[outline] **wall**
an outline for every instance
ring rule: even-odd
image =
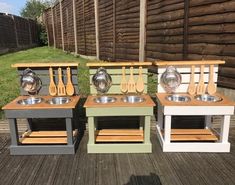
[[[33,47],[37,45],[38,45],[39,41],[38,35],[39,28],[36,22],[32,20],[12,15],[8,15],[3,13],[0,13],[0,54],[2,54],[6,53],[10,51],[14,51],[27,48]]]
[[[167,60],[191,60],[214,59],[222,59],[227,63],[219,68],[219,74],[218,85],[222,87],[227,87],[235,89],[235,1],[229,0],[132,0],[65,0],[61,1],[63,11],[68,7],[70,20],[69,24],[63,23],[64,31],[67,24],[69,25],[66,33],[61,33],[60,11],[59,10],[60,3],[58,3],[52,8],[52,12],[56,12],[56,16],[54,23],[56,29],[54,31],[56,47],[75,52],[75,54],[79,54],[98,57],[99,59],[111,61],[123,61],[138,60],[142,61]],[[51,9],[47,9],[45,13],[48,26],[49,37],[52,37],[50,24],[52,24],[50,13]],[[66,12],[62,11],[63,22],[66,22]],[[73,1],[75,5],[75,14],[72,19],[73,5]],[[75,18],[75,24],[71,21]],[[64,40],[62,44],[62,34]]]

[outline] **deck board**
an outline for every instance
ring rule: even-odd
[[[55,155],[11,156],[9,153],[10,138],[9,134],[0,134],[0,184],[35,185],[43,184],[58,185],[66,184],[93,185],[151,185],[161,185],[201,184],[235,184],[235,128],[231,128],[229,140],[231,143],[231,153],[163,153],[156,135],[154,128],[152,128],[151,135],[151,140],[153,144],[153,153],[149,154],[87,154],[88,133],[86,132],[82,139],[75,155]]]

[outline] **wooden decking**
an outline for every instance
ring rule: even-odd
[[[75,155],[67,155],[15,156],[11,156],[8,149],[10,142],[9,134],[0,133],[0,185],[16,184],[19,185],[28,185],[32,184],[37,185],[66,185],[74,184],[85,185],[161,185],[159,184],[178,185],[182,184],[189,185],[201,185],[206,184],[210,185],[235,184],[235,127],[230,130],[231,153],[218,154],[216,153],[163,153],[156,136],[156,132],[152,129],[151,139],[153,146],[153,152],[150,154],[87,154],[87,148],[88,136],[86,131]]]

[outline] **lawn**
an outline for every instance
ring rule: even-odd
[[[69,62],[67,61],[74,62],[80,62],[78,75],[79,83],[79,91],[81,95],[85,95],[89,94],[89,83],[87,83],[89,80],[88,67],[87,69],[86,64],[89,60],[79,57],[75,57],[71,54],[67,54],[60,50],[48,47],[39,47],[35,48],[8,54],[0,56],[0,75],[1,75],[0,79],[0,119],[4,119],[3,111],[1,111],[1,108],[6,104],[18,96],[19,96],[19,78],[16,69],[11,67],[11,65],[16,63],[37,62]],[[149,74],[148,82],[149,80],[148,91],[151,95],[155,92],[155,88],[156,80],[154,79],[152,74]]]

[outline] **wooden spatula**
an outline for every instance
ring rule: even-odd
[[[139,70],[139,74],[136,84],[136,90],[138,93],[142,93],[144,90],[144,83],[142,73],[142,68],[140,65]]]
[[[136,88],[133,74],[133,67],[130,67],[130,75],[128,83],[128,93],[135,93],[136,92]]]
[[[53,70],[50,66],[49,71],[50,82],[49,87],[49,93],[51,96],[55,96],[57,94],[57,90],[56,86],[54,82],[53,75]]]
[[[126,93],[128,90],[128,84],[126,78],[126,74],[125,67],[122,67],[122,79],[120,85],[120,89],[122,93]]]
[[[216,85],[215,85],[213,77],[214,73],[214,65],[210,65],[209,81],[208,83],[207,90],[208,94],[212,95],[216,93]]]
[[[195,66],[193,65],[192,64],[191,69],[190,82],[188,88],[188,92],[190,95],[194,95],[196,92],[196,87],[194,77]]]
[[[65,86],[62,80],[62,73],[61,68],[58,68],[58,83],[57,88],[59,97],[60,96],[65,96],[66,94]]]
[[[205,94],[205,90],[204,77],[204,65],[201,65],[200,70],[201,74],[200,72],[200,78],[197,88],[197,94],[200,95]]]
[[[74,89],[73,85],[71,81],[71,74],[70,67],[67,67],[67,78],[66,91],[67,95],[72,96],[74,93]]]

